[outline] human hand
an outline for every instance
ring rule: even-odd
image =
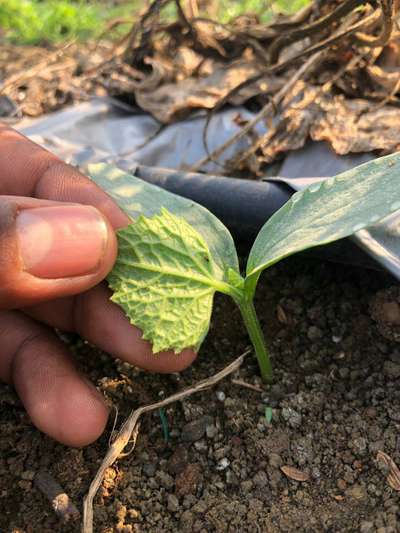
[[[108,414],[102,395],[76,369],[69,353],[50,328],[75,332],[107,352],[130,363],[154,372],[174,372],[182,370],[194,360],[196,354],[190,349],[179,355],[169,352],[154,356],[150,344],[142,339],[140,331],[129,324],[122,310],[110,301],[108,288],[102,281],[111,269],[116,258],[117,246],[114,230],[127,224],[128,218],[101,189],[75,169],[14,131],[0,124],[0,380],[13,384],[33,423],[41,430],[59,441],[72,446],[83,446],[95,440],[104,430]]]

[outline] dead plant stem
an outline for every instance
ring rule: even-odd
[[[93,533],[93,500],[102,482],[106,469],[110,467],[121,455],[123,451],[135,433],[140,417],[144,414],[167,406],[175,402],[180,401],[198,392],[203,391],[211,387],[238,369],[242,364],[246,355],[251,352],[248,350],[240,356],[229,365],[216,374],[198,383],[159,402],[149,405],[143,406],[133,411],[124,423],[116,438],[112,443],[90,486],[83,505],[83,514],[82,533]],[[134,438],[134,443],[136,442],[137,432]]]
[[[208,162],[219,158],[227,149],[247,135],[255,126],[259,122],[267,117],[272,112],[273,112],[286,95],[286,94],[290,92],[297,82],[310,67],[315,65],[321,56],[321,51],[312,56],[300,67],[285,86],[257,113],[254,118],[247,123],[241,130],[231,137],[213,152],[196,163],[191,167],[190,171],[195,172],[199,170]]]
[[[299,59],[308,55],[312,54],[303,65],[299,68],[288,82],[245,126],[212,152],[208,154],[192,166],[189,171],[194,172],[199,171],[204,165],[210,161],[217,161],[222,154],[229,148],[248,134],[254,127],[259,122],[267,117],[271,112],[275,110],[283,99],[294,87],[306,72],[315,67],[318,62],[322,59],[324,51],[331,45],[340,41],[347,36],[353,34],[367,24],[377,20],[380,16],[379,12],[375,12],[362,20],[348,27],[343,30],[341,29],[332,36],[308,48],[308,49],[285,61],[269,67],[253,78],[244,82],[231,91],[230,94],[235,94],[243,87],[247,85],[251,82],[259,81],[265,74],[269,74],[277,72]],[[226,103],[227,97],[226,95],[217,106],[213,109],[206,122],[204,138],[206,148],[206,132],[211,118],[216,111],[221,108],[222,102]]]

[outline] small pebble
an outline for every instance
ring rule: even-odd
[[[263,471],[259,471],[253,478],[253,482],[257,487],[262,488],[266,487],[268,483],[268,478],[265,472]]]
[[[281,467],[283,463],[282,459],[279,454],[275,453],[271,453],[269,456],[269,463],[272,467],[276,468],[280,468]]]
[[[250,480],[246,480],[242,482],[241,482],[240,486],[242,491],[245,493],[248,493],[252,490],[253,486],[253,482]]]
[[[226,469],[229,466],[230,462],[226,457],[223,457],[218,463],[216,467],[216,468],[218,471],[222,471]]]
[[[365,489],[365,488],[360,485],[354,485],[354,486],[346,490],[346,495],[356,500],[362,501],[367,499],[367,493]]]
[[[209,439],[214,439],[216,436],[218,432],[218,430],[214,424],[211,424],[206,427],[206,434]]]
[[[173,494],[169,494],[168,496],[167,503],[167,507],[169,511],[173,512],[177,512],[179,509],[179,501],[177,497]]]
[[[214,423],[213,417],[209,416],[204,416],[194,420],[184,425],[182,429],[181,436],[182,440],[188,442],[194,442],[199,440],[205,435],[207,426]]]
[[[400,324],[400,307],[398,303],[394,301],[390,301],[388,302],[384,302],[381,307],[382,320],[391,324],[398,325]]]
[[[307,337],[308,335],[309,340],[314,341],[322,338],[323,337],[323,333],[321,329],[316,326],[310,326],[307,332]]]
[[[156,476],[161,486],[169,490],[170,489],[174,486],[174,481],[173,477],[166,473],[167,472],[159,471]]]
[[[154,463],[147,463],[143,465],[143,471],[147,477],[153,477],[156,471],[157,467],[158,466]]]
[[[374,530],[374,523],[372,522],[367,521],[363,521],[360,526],[360,533],[372,533]]]
[[[202,440],[195,442],[194,445],[195,449],[200,452],[203,452],[208,450],[208,447],[206,442],[203,438]]]
[[[400,376],[400,364],[395,363],[391,361],[385,361],[383,370],[385,375],[390,378],[395,379],[399,378]]]
[[[35,476],[35,472],[31,470],[27,470],[23,472],[22,471],[21,478],[24,480],[28,481],[32,481],[33,480]]]
[[[300,426],[302,422],[302,418],[301,414],[297,412],[297,411],[290,407],[286,408],[283,408],[281,412],[282,416],[283,419],[287,422],[290,427],[295,428],[299,427]]]

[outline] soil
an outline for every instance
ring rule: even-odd
[[[100,533],[123,532],[160,533],[179,532],[363,532],[393,533],[399,531],[400,495],[388,484],[386,467],[375,459],[380,449],[400,465],[399,410],[400,350],[397,342],[381,334],[397,316],[394,311],[398,296],[393,279],[384,274],[297,257],[286,261],[265,274],[258,293],[257,306],[269,343],[275,368],[275,383],[261,392],[233,384],[230,377],[212,389],[166,409],[169,436],[166,442],[159,412],[144,417],[135,451],[109,469],[95,504],[95,531]],[[44,470],[60,483],[79,509],[86,490],[107,449],[111,426],[99,441],[86,449],[72,449],[60,446],[32,427],[12,389],[1,385],[0,492],[0,531],[7,533],[68,533],[80,531],[79,520],[63,524],[32,481],[38,470]],[[218,371],[246,349],[248,341],[237,311],[228,299],[218,297],[211,330],[196,363],[180,375],[150,375],[95,350],[75,336],[67,339],[83,368],[119,409],[119,424],[139,404],[152,402]],[[234,378],[262,388],[254,358],[250,354]]]

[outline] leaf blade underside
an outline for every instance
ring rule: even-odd
[[[162,209],[161,214],[150,218],[140,216],[136,222],[118,232],[119,255],[113,270],[108,277],[109,284],[114,293],[111,299],[122,307],[132,323],[142,330],[143,338],[151,342],[155,353],[171,349],[178,353],[187,348],[197,349],[208,332],[214,293],[219,287],[219,280],[215,278],[215,265],[207,245],[201,235],[182,218]]]

